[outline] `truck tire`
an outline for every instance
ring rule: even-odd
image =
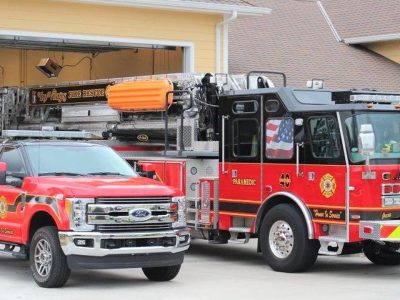
[[[61,248],[59,241],[57,229],[51,225],[46,227],[43,227],[36,231],[31,241],[30,248],[30,267],[35,281],[39,286],[49,288],[60,287],[64,285],[70,276],[70,270],[67,264],[66,258]]]
[[[174,265],[176,266],[158,267],[146,268],[142,268],[143,272],[148,279],[152,281],[169,281],[176,277],[180,270],[181,266],[182,265]]]
[[[363,251],[366,257],[373,263],[377,265],[381,265],[390,266],[400,265],[400,253],[392,251],[391,251],[380,245],[371,243],[368,243],[364,246]]]
[[[260,230],[259,243],[265,260],[271,267],[275,271],[291,273],[304,271],[312,267],[317,258],[320,245],[318,241],[308,239],[307,228],[303,216],[300,211],[290,204],[279,204],[266,213],[263,219]]]

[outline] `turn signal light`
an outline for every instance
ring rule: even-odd
[[[367,234],[372,234],[373,232],[373,228],[368,226],[365,226],[363,229],[364,233]]]
[[[389,194],[393,193],[393,189],[392,185],[384,185],[383,188],[383,193],[385,194]]]

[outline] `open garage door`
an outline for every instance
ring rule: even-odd
[[[158,41],[139,39],[89,36],[76,36],[56,34],[10,32],[0,33],[0,67],[1,75],[0,86],[25,86],[60,83],[65,82],[136,76],[171,73],[193,72],[193,45],[187,42],[165,41]],[[39,71],[36,66],[46,60],[59,66],[59,74],[53,74],[53,78],[49,78]]]

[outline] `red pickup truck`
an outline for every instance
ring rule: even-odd
[[[71,269],[82,268],[141,268],[149,280],[164,281],[173,279],[178,273],[184,257],[184,251],[188,249],[190,242],[190,234],[186,227],[185,210],[185,199],[179,192],[156,181],[138,176],[127,163],[108,147],[84,142],[70,141],[8,141],[1,145],[0,164],[0,250],[29,260],[33,278],[40,287],[59,287],[64,285],[69,277]]]

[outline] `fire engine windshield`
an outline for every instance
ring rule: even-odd
[[[353,115],[345,120],[345,128],[348,136],[350,153],[350,160],[354,163],[358,163],[366,160],[367,156],[371,159],[400,159],[400,113],[380,112],[367,112]],[[370,149],[367,153],[363,151],[363,137],[362,135],[369,135],[370,142]]]
[[[27,145],[25,149],[35,175],[40,176],[98,176],[102,175],[134,177],[138,176],[126,161],[124,160],[110,148],[98,145],[67,145],[63,143],[59,145],[43,145],[39,144],[31,145]]]

